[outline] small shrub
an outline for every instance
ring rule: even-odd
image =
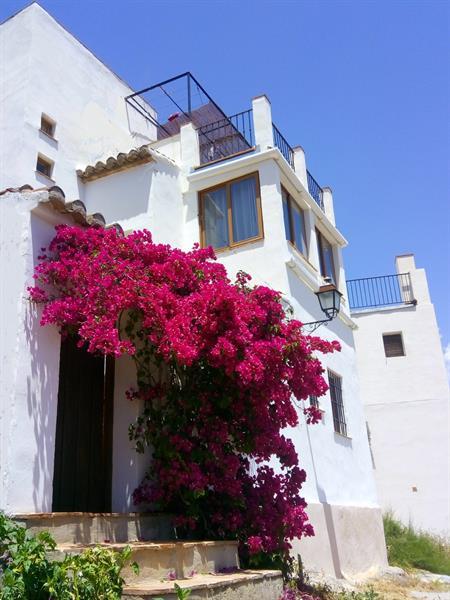
[[[49,553],[56,549],[56,544],[50,534],[45,531],[32,536],[26,529],[0,513],[0,597],[4,600],[84,600],[120,600],[124,581],[120,575],[125,563],[129,561],[131,551],[128,547],[121,552],[115,552],[109,549],[100,547],[90,548],[79,555],[66,555],[62,561],[49,559]],[[137,565],[133,564],[133,568],[137,570]]]
[[[427,533],[415,531],[411,526],[404,526],[390,514],[384,515],[384,526],[389,562],[391,564],[406,568],[417,568],[426,570],[435,573],[450,575],[450,545],[437,537]]]

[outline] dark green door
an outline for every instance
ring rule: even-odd
[[[55,460],[53,484],[53,512],[108,512],[111,508],[112,435],[113,409],[114,360],[88,353],[85,349],[77,347],[75,338],[66,338],[61,345],[57,421],[55,447]]]

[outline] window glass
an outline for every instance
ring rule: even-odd
[[[52,138],[54,135],[55,123],[43,114],[42,113],[41,120],[41,124],[40,129]]]
[[[204,222],[205,232],[205,240],[207,246],[211,245],[215,248],[221,248],[229,245],[228,224],[227,208],[226,187],[205,193],[203,197]]]
[[[329,277],[333,283],[336,283],[333,255],[333,250],[332,246],[324,236],[316,229],[319,254],[321,273],[323,277]]]
[[[328,375],[331,402],[334,426],[336,432],[347,437],[347,427],[344,408],[342,390],[342,378],[329,370]]]
[[[231,201],[233,234],[233,241],[238,242],[258,236],[258,217],[256,199],[256,182],[254,177],[240,180],[231,184]]]
[[[297,206],[295,202],[291,202],[291,205],[293,222],[294,238],[296,247],[304,254],[306,245],[305,246],[304,231],[304,220],[303,211]]]
[[[36,169],[37,171],[50,178],[51,178],[53,166],[53,163],[49,160],[45,158],[40,155],[39,154],[37,158]]]
[[[294,241],[291,239],[290,222],[290,210],[289,206],[288,195],[286,191],[282,188],[282,195],[283,211],[284,223],[286,239],[292,242]]]
[[[252,175],[225,183],[220,187],[200,193],[200,205],[202,229],[202,244],[219,249],[233,246],[240,243],[262,237],[262,222],[258,179],[256,175]]]

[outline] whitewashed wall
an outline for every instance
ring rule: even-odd
[[[0,159],[0,189],[28,184],[38,187],[49,185],[49,179],[35,171],[37,154],[41,153],[55,163],[52,177],[71,199],[80,198],[76,170],[120,152],[124,152],[155,139],[155,129],[133,109],[127,107],[124,98],[134,91],[129,87],[37,4],[34,3],[0,26],[0,130],[1,134]],[[55,141],[39,131],[42,112],[56,121]]]
[[[39,194],[8,194],[0,199],[0,226],[2,283],[0,301],[1,358],[0,383],[0,510],[19,512],[51,510],[59,363],[60,337],[55,327],[40,327],[40,310],[28,302],[26,286],[33,285],[33,273],[41,247],[47,246],[54,234],[55,222],[65,222],[61,217],[56,221],[51,211],[38,207]]]
[[[444,535],[450,535],[450,408],[449,389],[434,308],[431,302],[424,269],[416,269],[414,257],[410,255],[397,258],[397,273],[410,272],[414,296],[417,300],[417,305],[366,311],[352,314],[359,327],[355,334],[362,395],[371,433],[376,479],[381,504],[384,510],[392,510],[406,524],[412,522],[415,526]],[[385,357],[382,333],[401,333],[406,356]]]

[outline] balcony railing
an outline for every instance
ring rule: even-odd
[[[254,135],[252,109],[250,109],[208,124],[198,128],[200,156],[200,164],[202,165],[213,161],[220,160],[250,149],[254,147]]]
[[[347,285],[350,309],[354,310],[365,309],[377,307],[401,305],[416,304],[411,283],[411,278],[409,273],[389,275],[348,280]]]
[[[308,189],[309,193],[322,210],[324,210],[323,199],[323,190],[315,179],[309,171],[307,171],[307,177]]]
[[[280,151],[293,170],[295,170],[294,157],[294,151],[287,141],[278,129],[274,124],[272,124],[273,128],[273,132],[274,142],[275,145]]]

